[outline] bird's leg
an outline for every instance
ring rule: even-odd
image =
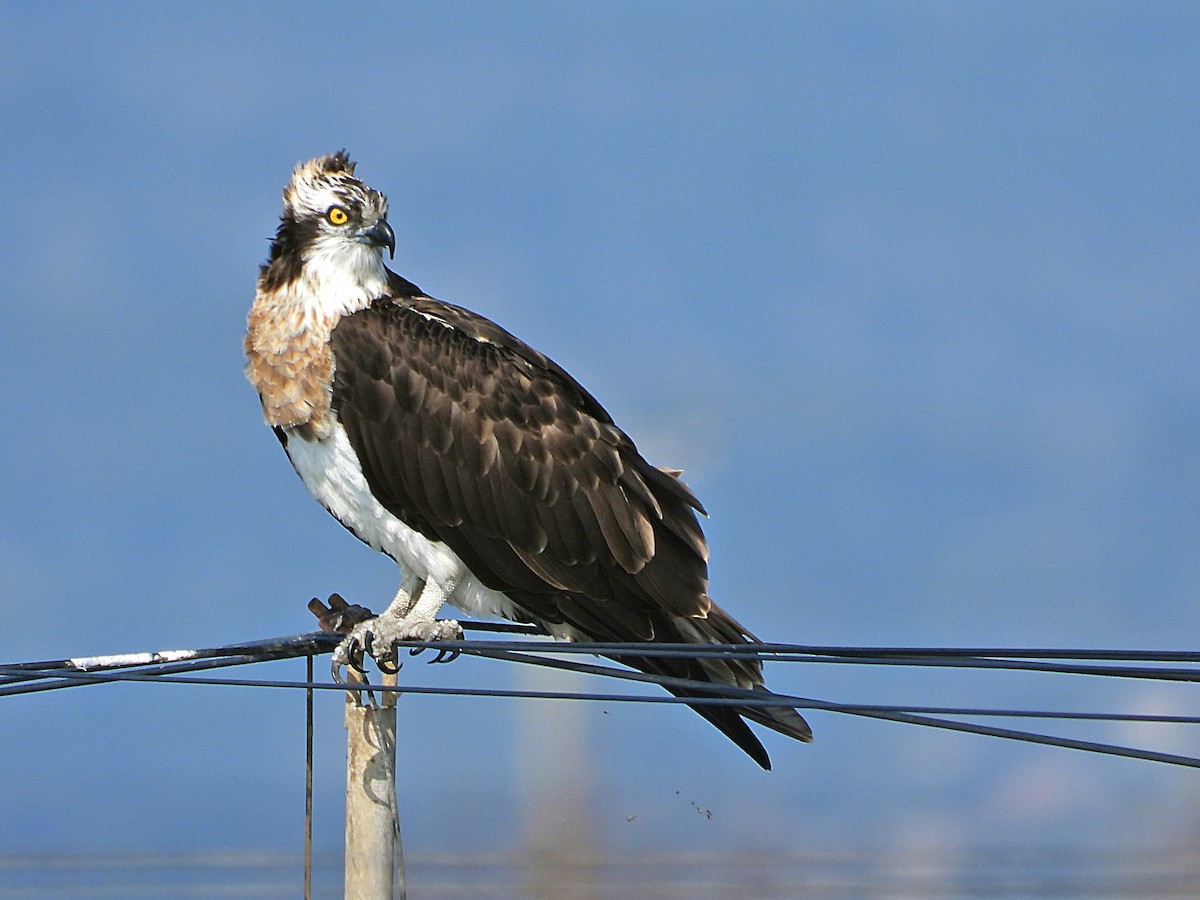
[[[433,641],[448,640],[462,640],[463,629],[457,620],[437,620],[436,616],[456,585],[457,581],[448,586],[432,582],[423,582],[419,585],[413,604],[395,625],[398,636],[392,637],[389,646],[391,650],[390,660],[397,660],[395,642],[399,640]],[[460,654],[456,651],[439,650],[433,662],[450,661]],[[409,654],[415,656],[425,648],[412,648]],[[383,666],[383,658],[375,656],[377,663]],[[382,615],[388,615],[390,608]]]
[[[364,654],[374,655],[375,637],[371,626],[380,617],[374,616],[357,623],[335,649],[332,656],[331,667],[333,681],[344,684],[343,670],[348,666],[365,675]],[[405,576],[395,596],[382,615],[395,614],[395,610],[406,611],[414,604],[413,595],[420,592],[420,580],[411,573]]]
[[[361,661],[364,651],[375,659],[381,670],[393,673],[399,669],[396,642],[408,640],[422,641],[457,640],[462,638],[463,632],[458,622],[453,620],[437,620],[435,616],[453,590],[454,584],[447,586],[408,575],[391,603],[379,616],[356,625],[334,651],[332,665],[333,679],[343,684],[342,669]]]

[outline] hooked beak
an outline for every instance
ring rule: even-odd
[[[374,245],[388,248],[390,258],[394,258],[395,242],[395,234],[385,218],[380,218],[373,226],[360,232],[359,235]]]

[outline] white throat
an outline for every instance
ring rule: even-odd
[[[324,315],[342,315],[348,312],[364,308],[372,301],[387,294],[388,277],[379,248],[363,243],[338,237],[318,240],[305,254],[302,275],[298,286],[314,312]]]

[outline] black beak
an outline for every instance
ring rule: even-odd
[[[395,234],[385,218],[381,218],[371,227],[361,232],[361,236],[365,238],[375,245],[388,248],[390,258],[394,258],[395,242]]]

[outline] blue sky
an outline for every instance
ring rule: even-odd
[[[346,146],[367,182],[390,195],[398,270],[433,294],[485,313],[558,360],[591,388],[655,463],[682,467],[709,511],[713,596],[766,640],[846,644],[1191,648],[1200,625],[1200,319],[1199,12],[1174,4],[263,4],[0,4],[0,207],[5,213],[0,361],[6,424],[0,504],[0,660],[218,644],[309,629],[306,600],[333,591],[378,607],[395,591],[395,568],[356,543],[308,497],[264,425],[240,366],[244,317],[293,164]],[[617,848],[1080,844],[1195,845],[1197,788],[1189,772],[816,714],[812,747],[766,737],[777,770],[765,775],[692,713],[617,705],[582,709],[597,835]],[[1,844],[6,848],[137,849],[297,846],[301,808],[303,697],[279,692],[126,685],[3,700]],[[538,821],[520,763],[539,733],[532,703],[404,697],[401,707],[406,843],[411,849],[506,849]],[[776,688],[834,700],[1195,712],[1195,694],[1169,686],[918,672],[776,667],[767,677]],[[325,697],[319,722],[318,845],[336,849],[342,771],[339,701]],[[421,683],[519,684],[509,669],[462,659],[449,667],[405,669]],[[1200,742],[1181,730],[1100,726],[1072,733],[1196,753]]]

